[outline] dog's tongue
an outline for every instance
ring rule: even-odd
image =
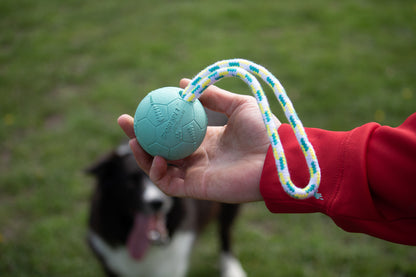
[[[134,224],[133,228],[129,235],[127,243],[129,252],[134,259],[139,260],[144,256],[150,244],[147,235],[148,231],[148,227],[151,219],[151,216],[140,213],[137,213],[135,217]]]
[[[134,224],[133,228],[129,235],[127,243],[129,252],[132,258],[138,260],[142,259],[145,255],[151,243],[155,243],[156,242],[160,243],[167,239],[167,231],[164,224],[162,215],[148,215],[141,213],[137,213],[135,217]]]

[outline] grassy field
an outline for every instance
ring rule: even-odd
[[[134,112],[140,98],[153,89],[169,85],[176,85],[181,77],[191,77],[206,66],[220,59],[239,57],[253,60],[265,66],[281,80],[305,125],[333,130],[347,130],[370,121],[396,126],[416,110],[416,5],[414,1],[357,0],[339,1],[322,0],[194,1],[108,1],[1,0],[0,5],[0,276],[100,276],[100,269],[85,245],[86,221],[89,197],[94,181],[83,174],[83,169],[98,157],[119,143],[124,137],[116,122],[117,115]],[[345,233],[323,215],[271,215],[261,202],[245,206],[236,228],[236,252],[250,276],[416,276],[416,248],[396,245],[363,235]],[[213,225],[200,240],[195,251],[190,276],[218,276],[215,230]],[[248,93],[246,85],[238,80],[223,80],[219,85],[236,92]],[[275,100],[270,99],[277,115],[281,115]]]

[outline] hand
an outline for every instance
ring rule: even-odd
[[[149,176],[152,181],[164,192],[169,195],[181,197],[187,197],[233,203],[249,202],[263,200],[258,187],[266,154],[270,144],[264,124],[256,101],[254,97],[236,94],[226,91],[215,86],[210,86],[199,99],[203,105],[209,109],[226,114],[229,119],[227,125],[222,127],[208,127],[207,133],[201,146],[190,156],[181,160],[168,162],[160,156],[152,157],[141,148],[135,137],[132,117],[128,115],[119,116],[118,123],[130,139],[130,145],[138,164]],[[189,79],[182,79],[180,85],[183,89],[189,83]],[[276,125],[279,128],[280,122],[275,117]]]

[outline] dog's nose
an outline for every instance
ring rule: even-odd
[[[154,199],[149,202],[149,205],[152,210],[152,211],[156,212],[160,210],[161,210],[163,203],[163,201],[159,199]]]

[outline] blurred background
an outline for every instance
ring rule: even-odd
[[[336,130],[348,130],[371,121],[396,127],[416,110],[416,1],[355,0],[339,1],[322,0],[186,1],[155,0],[151,1],[70,0],[62,1],[1,0],[0,5],[0,276],[100,276],[101,270],[87,248],[85,240],[89,198],[94,181],[83,173],[83,169],[123,140],[124,135],[115,121],[121,113],[133,114],[140,99],[151,90],[164,86],[177,86],[181,77],[191,77],[207,66],[219,60],[238,57],[248,59],[267,67],[283,84],[305,126]],[[235,230],[235,250],[249,276],[416,276],[416,248],[394,244],[360,234],[342,232],[329,218],[319,214],[299,215],[271,215],[262,203],[246,204]],[[212,225],[197,244],[189,276],[218,276],[216,230]],[[218,85],[234,92],[249,93],[247,85],[235,78],[221,81]],[[285,122],[276,100],[270,95],[273,111]]]

